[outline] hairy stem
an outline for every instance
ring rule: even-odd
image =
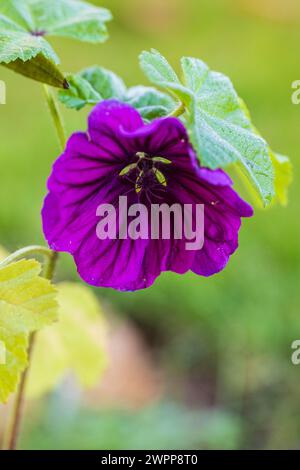
[[[31,361],[34,344],[35,333],[32,333],[29,339],[28,350],[28,366],[26,370],[22,374],[13,407],[11,419],[8,425],[4,439],[3,448],[5,450],[16,450],[21,426],[25,397],[25,392],[26,386],[29,370],[30,361]]]
[[[26,387],[34,345],[36,333],[32,333],[29,338],[28,351],[28,365],[25,371],[23,372],[15,399],[11,420],[8,425],[4,439],[3,449],[8,450],[15,450],[17,446],[22,420],[24,406]],[[44,247],[36,246],[32,246],[20,250],[8,257],[2,264],[4,266],[26,256],[37,255],[43,254],[46,258],[43,275],[47,280],[52,280],[54,273],[58,257],[58,253]]]
[[[6,258],[0,263],[0,267],[4,267],[23,258],[27,257],[40,255],[46,257],[50,260],[53,256],[53,251],[50,249],[46,247],[36,245],[32,245],[21,249],[13,253]]]
[[[48,86],[44,84],[44,88],[47,102],[49,109],[57,134],[60,145],[63,150],[66,142],[66,138],[65,131],[62,116],[59,107],[52,89]]]

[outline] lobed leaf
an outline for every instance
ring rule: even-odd
[[[150,121],[155,118],[162,117],[167,115],[174,109],[175,105],[174,100],[167,95],[151,87],[135,86],[136,87],[129,88],[126,94],[125,101],[132,106],[137,109],[142,116],[146,121]]]
[[[232,164],[236,164],[247,177],[249,181],[265,205],[269,204],[274,196],[274,172],[272,162],[269,156],[268,145],[260,136],[249,130],[218,117],[202,110],[200,105],[195,104],[188,122],[191,141],[195,149],[202,164],[212,169],[225,167]]]
[[[41,277],[40,278],[41,264],[34,260],[22,260],[4,267],[0,268],[0,341],[5,350],[5,360],[0,365],[0,402],[6,402],[9,396],[16,388],[21,374],[26,367],[27,363],[27,350],[29,334],[42,328],[56,321],[58,307],[56,299],[56,291],[49,281]]]
[[[18,59],[24,62],[30,61],[32,59],[41,54],[47,59],[51,60],[54,64],[58,64],[59,62],[58,56],[48,42],[42,37],[36,37],[25,31],[6,31],[0,29],[0,63],[3,64],[8,64]],[[0,14],[0,27],[1,29],[1,12]]]
[[[79,75],[86,80],[101,97],[103,99],[123,99],[126,92],[126,87],[122,79],[113,72],[102,67],[98,66],[93,66],[83,70]]]
[[[107,31],[106,22],[112,18],[108,10],[94,6],[80,0],[5,0],[0,3],[0,64],[11,64],[17,60],[21,61],[14,70],[29,77],[43,81],[41,76],[28,72],[31,64],[27,64],[27,69],[21,67],[22,62],[31,61],[38,56],[43,56],[48,62],[48,74],[56,68],[55,74],[60,73],[55,65],[59,63],[58,56],[44,37],[49,36],[58,36],[71,38],[94,43],[102,42],[107,39]],[[50,63],[52,61],[52,69]]]
[[[151,52],[143,51],[140,55],[140,65],[145,74],[152,83],[166,89],[178,99],[187,105],[189,105],[193,99],[193,94],[186,86],[182,85],[176,73],[166,59],[155,49],[151,49]]]
[[[168,95],[157,90],[151,87],[137,86],[127,89],[123,81],[115,73],[98,66],[94,66],[84,70],[77,74],[67,78],[70,86],[68,90],[60,90],[58,95],[61,102],[69,108],[80,109],[87,105],[94,105],[105,99],[115,99],[129,104],[138,110],[142,116],[146,121],[169,114],[174,109],[175,103]]]
[[[41,31],[46,35],[67,37],[87,42],[96,43],[105,41],[108,37],[106,23],[112,19],[111,13],[107,9],[94,6],[84,1],[78,0],[27,0],[36,28]]]
[[[59,94],[59,98],[62,103],[69,108],[73,108],[79,110],[87,105],[94,105],[104,99],[112,99],[112,98],[121,100],[125,98],[126,88],[122,80],[114,73],[99,66],[94,66],[83,70],[77,74],[69,76],[68,79],[70,86],[68,90],[60,91]]]
[[[205,63],[198,59],[183,56],[181,62],[183,73],[183,85],[179,81],[177,75],[171,71],[167,61],[156,51],[152,50],[151,52],[143,52],[140,57],[141,67],[152,82],[174,94],[180,99],[185,106],[187,111],[186,122],[192,143],[202,165],[213,169],[226,167],[233,164],[238,166],[242,172],[247,178],[262,202],[266,205],[270,203],[274,196],[274,170],[267,143],[255,130],[251,122],[249,114],[236,92],[229,78],[220,73],[211,71]]]
[[[67,77],[68,85],[69,85],[68,89],[59,91],[59,98],[62,103],[68,108],[79,110],[88,105],[93,105],[101,101],[101,97],[97,91],[92,87],[90,83],[79,75],[71,75]]]
[[[27,366],[28,362],[27,350],[28,346],[28,335],[22,334],[15,334],[11,335],[8,331],[0,326],[0,340],[3,350],[3,357],[0,363],[0,403],[6,403],[10,395],[16,390],[20,377],[20,376]]]

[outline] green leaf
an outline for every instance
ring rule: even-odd
[[[200,101],[193,106],[188,123],[191,141],[197,153],[200,160],[203,165],[213,169],[218,168],[223,168],[233,163],[237,164],[241,170],[246,176],[266,206],[270,203],[274,195],[274,172],[272,163],[269,156],[267,143],[258,135],[252,131],[239,126],[217,116],[212,115],[201,108]]]
[[[63,283],[58,286],[58,298],[60,306],[60,321],[56,324],[41,331],[37,338],[34,351],[32,364],[29,375],[28,392],[29,396],[34,397],[42,395],[56,387],[67,373],[73,372],[83,387],[90,387],[96,384],[101,376],[106,366],[105,338],[106,334],[106,325],[101,308],[97,299],[89,288],[79,284]]]
[[[246,116],[245,108],[237,94],[229,78],[220,73],[211,71],[205,63],[198,59],[183,57],[181,61],[185,82],[194,95],[194,100],[197,104],[197,107],[207,114],[229,123],[243,128],[252,130],[252,125],[250,121],[250,115]]]
[[[47,59],[51,60],[54,64],[58,64],[59,62],[58,56],[48,42],[42,37],[33,36],[30,32],[25,31],[9,31],[2,29],[4,27],[1,23],[1,4],[0,7],[0,64],[7,64],[16,60],[19,59],[24,62],[28,61],[36,57],[37,55],[42,54]]]
[[[180,84],[180,81],[176,73],[172,67],[164,57],[155,49],[151,49],[151,52],[143,51],[140,56],[140,63],[142,68],[149,79],[151,81],[157,84],[161,83]]]
[[[198,59],[187,57],[182,58],[181,62],[183,73],[184,83],[181,84],[176,74],[166,60],[159,52],[153,50],[149,52],[143,52],[140,57],[141,66],[149,79],[178,97],[185,106],[187,113],[185,120],[190,135],[191,141],[196,151],[201,164],[212,169],[221,168],[234,164],[238,166],[240,170],[248,179],[261,201],[266,205],[270,203],[274,195],[274,171],[267,143],[255,130],[251,122],[250,117],[243,103],[238,96],[229,78],[220,73],[211,71],[205,63]]]
[[[77,74],[69,76],[68,80],[70,87],[68,90],[60,91],[58,96],[61,102],[68,107],[79,110],[86,105],[94,105],[104,99],[109,99],[113,98],[123,100],[126,92],[126,88],[122,80],[117,75],[110,71],[98,66],[94,66],[86,69]]]
[[[98,103],[102,98],[91,85],[90,83],[79,75],[72,75],[67,77],[69,88],[65,90],[60,90],[58,95],[61,102],[67,107],[73,109],[79,110],[88,104],[92,105]]]
[[[151,87],[137,86],[127,89],[123,81],[114,73],[106,69],[99,66],[93,66],[82,71],[77,74],[67,77],[70,86],[68,90],[61,90],[58,95],[60,100],[65,106],[79,110],[86,105],[94,105],[105,99],[114,99],[125,102],[136,108],[140,113],[144,119],[148,121],[155,118],[164,116],[170,113],[176,105],[170,96]]]
[[[107,29],[105,23],[111,19],[111,15],[108,10],[90,5],[85,2],[78,0],[5,0],[0,3],[0,63],[8,64],[17,60],[25,63],[41,55],[49,61],[53,62],[52,67],[59,62],[58,56],[44,36],[62,36],[94,43],[101,42],[107,39]],[[33,72],[28,73],[29,66],[27,63],[27,71],[21,67],[21,62],[14,70],[29,77]],[[48,62],[49,69],[48,74],[52,71]],[[55,74],[59,73],[57,68]]]
[[[16,60],[4,65],[8,68],[27,77],[54,87],[66,89],[70,86],[64,76],[56,66],[56,65],[40,53],[35,57],[28,61],[24,62],[20,59],[16,59]]]
[[[145,74],[151,82],[160,87],[167,89],[173,95],[185,104],[189,105],[193,99],[193,93],[186,87],[182,85],[176,73],[168,62],[159,52],[151,48],[151,52],[143,51],[140,56],[140,65]]]
[[[86,2],[78,0],[27,0],[30,10],[35,26],[35,30],[42,31],[47,35],[67,37],[87,42],[96,43],[105,41],[108,37],[106,23],[112,19],[111,13],[106,9],[97,7]]]
[[[254,131],[252,124],[244,110],[240,100],[229,78],[219,73],[211,71],[205,63],[197,59],[184,57],[182,61],[182,66],[186,83],[189,85],[195,96],[190,119],[191,139],[202,164],[211,168],[225,167],[235,162],[247,176],[265,204],[269,204],[274,196],[274,174],[272,162],[269,156],[268,144]]]
[[[126,88],[123,80],[119,77],[113,72],[99,66],[94,66],[83,70],[80,74],[85,80],[89,82],[96,92],[104,99],[109,99],[113,98],[122,100],[126,92]]]
[[[275,171],[275,197],[281,204],[285,206],[288,201],[288,189],[292,181],[292,177],[293,171],[292,165],[288,157],[275,153],[271,152],[271,156],[273,163]]]
[[[176,105],[173,100],[166,94],[159,91],[154,88],[150,87],[138,86],[134,86],[136,87],[129,88],[126,94],[125,101],[132,106],[137,109],[142,116],[145,120],[150,121],[155,118],[162,117],[167,115],[173,110]]]
[[[41,264],[34,260],[22,260],[4,267],[0,268],[0,340],[2,348],[5,352],[5,359],[0,365],[0,402],[6,402],[10,394],[14,392],[16,388],[21,374],[27,365],[27,350],[29,334],[46,326],[57,320],[57,310],[56,291],[49,281],[41,277],[40,278]]]

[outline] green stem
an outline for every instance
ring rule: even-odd
[[[15,400],[10,423],[7,428],[5,437],[4,438],[3,449],[8,450],[15,450],[17,446],[22,420],[24,406],[26,387],[36,335],[36,331],[30,335],[28,349],[28,366],[22,374]],[[30,246],[22,249],[14,253],[5,260],[1,265],[5,266],[8,264],[26,256],[37,255],[44,255],[47,260],[44,265],[44,277],[49,280],[52,280],[54,273],[58,257],[58,253],[44,247],[36,246]]]
[[[32,333],[29,338],[28,351],[27,353],[28,357],[28,366],[22,374],[18,388],[13,407],[12,414],[11,418],[5,433],[3,445],[3,450],[16,450],[21,426],[24,406],[26,385],[29,372],[29,366],[31,361],[34,344],[35,337],[35,333]]]
[[[182,102],[181,102],[177,108],[168,115],[170,117],[178,117],[180,116],[186,111],[185,106]]]
[[[50,281],[53,279],[57,261],[58,259],[58,252],[52,251],[51,250],[51,255],[49,258],[47,263],[45,263],[44,268],[43,276]]]
[[[66,138],[63,120],[59,107],[52,89],[48,86],[44,84],[44,87],[46,98],[50,113],[52,117],[53,122],[56,129],[57,134],[61,149],[64,149],[66,142]]]
[[[40,255],[49,258],[49,259],[53,257],[53,251],[50,249],[46,247],[36,245],[32,245],[21,249],[13,253],[6,258],[1,262],[0,261],[0,266],[1,268],[6,266],[23,258],[33,256]]]

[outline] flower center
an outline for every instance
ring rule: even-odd
[[[131,180],[135,185],[135,190],[137,194],[143,190],[151,190],[158,186],[167,187],[167,181],[164,174],[157,166],[159,164],[171,164],[172,162],[164,157],[156,156],[151,157],[144,152],[137,152],[136,155],[138,158],[137,162],[130,164],[123,168],[119,174],[121,176],[127,177],[129,179],[130,174],[134,171],[135,179]]]

